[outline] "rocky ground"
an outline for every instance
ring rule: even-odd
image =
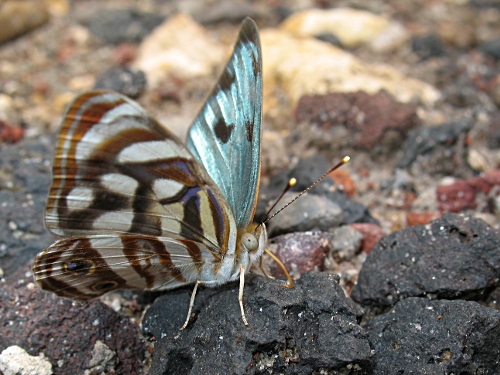
[[[180,1],[5,0],[0,3],[0,115],[0,294],[0,373],[85,374],[277,373],[294,374],[418,374],[500,374],[500,313],[498,308],[500,269],[500,4],[497,0],[379,1]],[[264,76],[263,163],[261,192],[257,214],[259,219],[292,176],[299,180],[290,197],[308,186],[345,155],[351,155],[351,161],[268,223],[270,249],[283,261],[298,284],[290,290],[258,275],[246,277],[245,304],[250,327],[243,326],[237,302],[237,284],[199,291],[194,308],[194,317],[185,331],[178,332],[187,311],[190,288],[159,294],[131,291],[113,293],[91,303],[75,303],[40,291],[32,282],[31,265],[35,255],[55,240],[43,227],[43,211],[51,179],[50,168],[56,134],[65,105],[77,94],[95,87],[114,89],[134,98],[182,138],[224,64],[245,15],[255,19],[261,32]],[[267,258],[264,264],[271,274],[283,278],[276,264]]]

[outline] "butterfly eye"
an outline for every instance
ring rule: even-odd
[[[255,236],[249,233],[244,233],[241,240],[243,245],[248,251],[252,252],[258,249],[259,245],[258,241]]]

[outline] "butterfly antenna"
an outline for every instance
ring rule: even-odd
[[[276,212],[273,215],[269,216],[271,211],[272,211],[280,200],[284,195],[292,187],[296,184],[296,178],[291,178],[288,184],[283,191],[279,197],[273,205],[268,211],[265,216],[262,222],[258,226],[266,223],[298,199],[317,185],[329,175],[330,173],[339,168],[350,160],[350,156],[345,156],[341,161],[331,168],[317,180],[307,188],[300,193]]]

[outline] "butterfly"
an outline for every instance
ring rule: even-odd
[[[267,235],[265,225],[253,223],[259,189],[261,165],[262,67],[261,49],[257,27],[250,18],[243,21],[232,55],[208,98],[190,128],[185,146],[174,134],[160,124],[137,103],[123,95],[110,91],[92,91],[81,94],[67,107],[57,143],[53,167],[53,177],[45,212],[45,225],[48,230],[58,236],[64,237],[37,255],[33,267],[34,278],[41,288],[61,296],[83,301],[96,298],[114,289],[165,290],[195,283],[185,327],[188,323],[198,285],[215,286],[240,279],[239,301],[243,322],[248,325],[243,306],[244,275],[266,250]]]

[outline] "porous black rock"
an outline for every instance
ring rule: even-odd
[[[311,272],[303,275],[294,288],[288,289],[271,280],[251,274],[246,279],[244,301],[249,327],[244,326],[238,303],[238,283],[232,283],[216,288],[202,288],[197,295],[193,311],[196,316],[184,331],[180,332],[188,306],[190,290],[173,291],[156,300],[147,312],[143,320],[144,333],[155,340],[155,352],[153,356],[151,374],[179,374],[226,373],[228,368],[235,374],[250,374],[266,372],[290,374],[307,374],[320,369],[337,370],[356,369],[356,374],[370,373],[372,367],[370,346],[365,332],[358,324],[362,312],[345,295],[338,283],[338,276],[322,272]]]
[[[444,300],[432,301],[425,298],[408,298],[399,302],[388,312],[373,319],[366,328],[374,347],[376,365],[373,374],[500,374],[500,349],[500,312],[494,309],[482,306],[475,302],[459,300],[454,301]]]
[[[448,214],[424,226],[409,227],[381,238],[369,254],[359,275],[358,281],[351,294],[352,299],[364,305],[377,306],[391,306],[404,298],[422,296],[439,299],[453,299],[462,298],[484,300],[493,287],[498,286],[500,275],[500,234],[482,220],[454,214]]]

